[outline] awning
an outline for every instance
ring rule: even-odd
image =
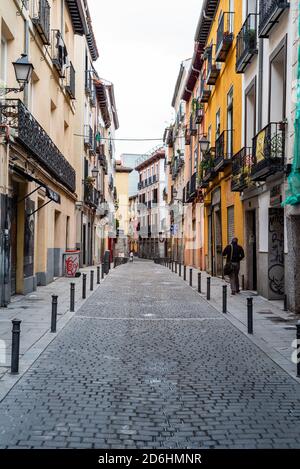
[[[40,186],[33,191],[25,196],[22,200],[24,200],[35,192],[41,187],[45,189],[47,198],[50,199],[48,203],[52,201],[58,204],[62,203],[61,202],[61,196],[56,192],[49,187],[43,182],[39,180],[31,175],[25,172],[23,169],[16,165],[10,165],[10,169],[17,174],[22,177],[31,182],[34,182]]]

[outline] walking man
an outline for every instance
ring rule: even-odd
[[[223,257],[226,257],[226,264],[225,268],[228,270],[230,279],[231,288],[232,296],[240,292],[239,285],[239,279],[240,263],[244,258],[245,256],[243,248],[238,244],[238,239],[233,237],[231,244],[226,247],[223,252]]]

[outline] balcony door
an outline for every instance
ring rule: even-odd
[[[226,152],[228,156],[228,158],[231,158],[233,154],[233,111],[233,88],[231,88],[227,96],[227,147]]]
[[[270,85],[269,92],[269,122],[279,122],[283,120],[286,116],[286,37],[284,40],[274,52],[271,56],[270,61],[270,77],[269,81]]]
[[[252,145],[252,140],[256,133],[256,79],[249,85],[250,86],[246,89],[245,96],[245,146],[250,148]]]

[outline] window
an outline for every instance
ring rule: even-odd
[[[219,138],[220,134],[220,109],[219,109],[216,114],[216,141]]]
[[[2,83],[5,87],[6,86],[7,80],[7,43],[6,39],[2,36],[1,39],[1,53],[0,72],[0,79],[1,81],[0,86]]]
[[[234,232],[234,206],[231,206],[227,208],[227,239],[229,245],[235,235]]]
[[[233,155],[233,87],[231,87],[227,96],[227,150],[226,152],[229,158]]]
[[[283,43],[280,44],[278,49],[275,50],[270,59],[270,76],[269,85],[270,89],[269,100],[269,122],[278,122],[282,120],[286,117],[286,37]]]
[[[256,77],[246,90],[245,95],[245,146],[250,148],[252,145],[252,140],[256,133]]]

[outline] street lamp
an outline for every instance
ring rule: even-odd
[[[99,171],[96,166],[92,169],[91,173],[93,178],[96,179],[97,179],[99,172]]]
[[[204,136],[199,140],[200,146],[200,147],[202,154],[208,153],[206,152],[209,150],[209,146],[210,144],[209,140],[207,140],[206,136]]]
[[[27,54],[21,54],[21,57],[16,61],[12,63],[14,68],[16,79],[20,86],[19,88],[5,88],[1,90],[1,94],[7,94],[11,92],[15,92],[16,93],[20,92],[24,90],[26,84],[28,84],[31,78],[32,73],[34,69],[33,65],[28,61],[28,57]]]

